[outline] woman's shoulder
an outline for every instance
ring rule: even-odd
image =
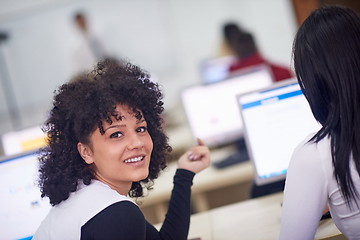
[[[81,228],[81,235],[82,239],[94,238],[97,239],[118,239],[119,236],[132,236],[132,239],[145,239],[147,222],[146,222],[145,218],[139,208],[135,205],[127,201],[121,201],[113,204],[104,209],[100,212],[87,221]]]
[[[70,197],[63,203],[70,202],[79,202],[81,203],[81,205],[84,200],[91,203],[91,202],[95,204],[98,203],[107,202],[111,202],[124,201],[124,200],[132,202],[135,204],[132,199],[126,196],[120,194],[114,190],[112,189],[107,185],[97,180],[92,180],[90,184],[88,185],[82,184],[84,183],[79,183],[78,187],[76,191],[70,194]],[[92,201],[87,201],[88,199],[92,199]]]
[[[76,213],[77,218],[82,219],[79,221],[85,223],[89,219],[90,219],[98,213],[109,206],[115,203],[125,201],[137,206],[133,200],[126,196],[121,195],[102,182],[93,179],[89,185],[79,184],[79,188],[75,192],[71,193],[68,199],[55,206],[53,209],[53,214],[57,215],[61,215],[65,212],[70,213]]]
[[[311,153],[318,152],[322,154],[325,152],[328,152],[330,148],[330,141],[329,137],[325,137],[319,141],[316,141],[316,139],[314,139],[314,137],[316,133],[311,133],[298,144],[295,149],[294,152],[307,152]]]
[[[290,165],[296,165],[297,169],[304,168],[308,169],[311,168],[320,170],[324,170],[330,166],[331,166],[331,162],[330,141],[328,137],[325,137],[319,141],[313,140],[314,134],[309,134],[303,141],[298,144],[293,153],[291,160]]]

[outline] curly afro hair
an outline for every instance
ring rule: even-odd
[[[68,198],[71,192],[75,192],[80,181],[87,185],[95,178],[92,168],[82,159],[77,149],[77,142],[88,144],[91,133],[97,129],[103,134],[102,122],[106,121],[111,124],[111,117],[116,117],[115,107],[118,103],[128,105],[136,113],[142,112],[148,126],[148,130],[153,142],[153,150],[147,178],[138,182],[134,181],[128,194],[132,197],[143,197],[143,188],[150,189],[153,184],[153,180],[157,178],[160,171],[166,167],[166,161],[171,151],[167,138],[162,129],[162,115],[163,109],[162,94],[157,84],[149,80],[150,75],[138,67],[125,61],[105,60],[98,63],[93,71],[81,74],[68,83],[62,85],[55,93],[53,105],[48,119],[43,126],[43,131],[47,133],[48,139],[48,146],[40,150],[40,174],[39,181],[42,197],[47,196],[53,206]]]

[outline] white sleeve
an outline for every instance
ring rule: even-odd
[[[327,182],[326,177],[319,152],[318,152],[316,143],[310,143],[303,142],[295,150],[291,159],[287,174],[284,195],[282,210],[280,236],[280,240],[313,240],[323,211],[327,202]]]

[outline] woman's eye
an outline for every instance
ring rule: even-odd
[[[141,127],[137,128],[137,132],[142,133],[147,131],[147,127],[143,126],[145,127]]]
[[[114,132],[116,133],[112,133],[110,136],[110,138],[118,138],[122,136],[123,134],[120,132]]]

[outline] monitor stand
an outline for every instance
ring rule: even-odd
[[[214,167],[219,168],[223,168],[231,166],[235,164],[236,164],[250,160],[249,159],[249,157],[245,142],[243,138],[241,138],[234,143],[236,147],[236,151],[234,152],[230,155],[221,160],[214,163],[213,164]]]

